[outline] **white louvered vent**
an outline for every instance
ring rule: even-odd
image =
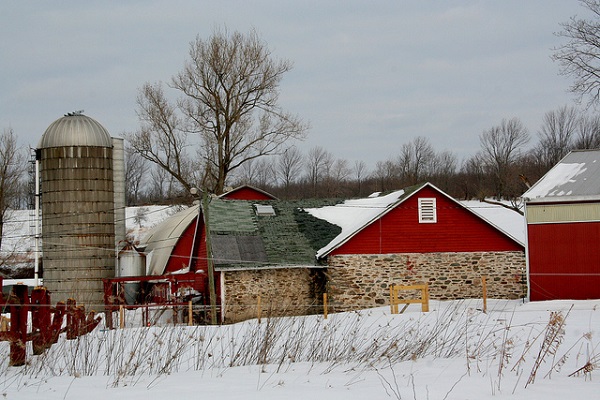
[[[418,198],[419,216],[419,223],[437,223],[436,202],[436,198]]]

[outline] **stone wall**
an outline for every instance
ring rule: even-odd
[[[480,253],[453,253],[362,255],[341,255],[328,257],[329,267],[327,271],[328,285],[327,289],[331,305],[335,307],[335,311],[342,311],[380,306],[389,304],[389,284],[404,285],[428,283],[431,299],[441,300],[475,298],[482,298],[482,277],[486,277],[488,298],[518,299],[526,296],[525,271],[525,252],[482,252]],[[418,298],[420,294],[416,292],[407,292],[404,298]]]
[[[321,291],[320,287],[324,286],[323,269],[297,268],[283,268],[279,269],[270,269],[231,271],[224,272],[223,277],[225,297],[224,314],[226,324],[258,317],[258,296],[260,296],[261,307],[261,317],[292,315],[304,315],[322,312],[322,302],[315,301]]]

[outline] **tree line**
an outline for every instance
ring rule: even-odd
[[[251,185],[267,191],[282,199],[294,199],[312,197],[349,197],[366,196],[373,192],[394,190],[429,181],[452,196],[460,199],[489,198],[515,200],[571,150],[600,148],[600,117],[570,106],[564,106],[546,113],[538,130],[532,135],[519,118],[502,119],[499,124],[481,132],[479,136],[480,147],[476,154],[461,160],[452,151],[436,149],[428,138],[419,136],[399,146],[396,154],[369,167],[364,160],[352,161],[336,157],[333,152],[319,145],[304,152],[291,145],[279,154],[250,160],[229,177],[228,187],[232,188],[242,185]],[[176,181],[129,147],[127,153],[128,204],[154,203],[186,198],[186,192]]]

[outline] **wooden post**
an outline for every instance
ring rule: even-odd
[[[482,280],[483,304],[483,313],[487,313],[487,290],[486,277],[484,276],[482,276]]]
[[[429,293],[427,284],[414,285],[402,286],[398,286],[393,283],[390,287],[390,298],[391,314],[398,314],[398,305],[401,303],[406,304],[406,305],[401,312],[404,312],[409,304],[416,303],[420,303],[422,306],[422,312],[429,312]],[[400,300],[398,297],[399,290],[421,290],[421,299],[404,299]]]
[[[29,310],[29,304],[28,287],[22,284],[18,284],[13,286],[12,292],[10,296],[9,307],[11,318],[10,332],[11,334],[9,366],[23,366],[26,362],[27,323]]]
[[[0,332],[8,332],[10,329],[10,318],[4,316],[0,316]]]
[[[257,317],[258,323],[261,323],[261,297],[262,296],[258,295],[257,300]]]
[[[202,207],[205,230],[205,237],[207,257],[207,267],[209,291],[209,296],[211,320],[211,325],[216,325],[217,321],[216,292],[214,276],[214,266],[212,256],[212,250],[210,237],[209,212],[209,201],[207,189],[205,188],[203,192]]]
[[[323,305],[324,319],[327,319],[328,315],[328,308],[327,297],[327,293],[323,293]]]
[[[193,325],[193,312],[192,301],[190,300],[188,304],[188,325],[191,326]]]
[[[120,305],[119,308],[119,325],[120,329],[124,329],[125,327],[125,320],[124,309],[123,305]]]
[[[51,344],[51,330],[50,296],[45,287],[37,287],[32,290],[31,296],[32,310],[31,309],[32,332],[36,333],[32,339],[32,347],[34,355],[41,355]]]
[[[77,338],[77,334],[76,333],[77,327],[75,311],[76,305],[76,300],[72,298],[67,299],[66,320],[66,336],[67,340],[73,340]]]
[[[424,285],[424,287],[422,290],[422,312],[429,312],[429,294],[428,285]]]
[[[395,285],[393,284],[392,283],[389,287],[390,293],[390,302],[391,314],[397,314],[397,302],[396,293],[394,289]]]

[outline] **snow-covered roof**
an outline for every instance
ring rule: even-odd
[[[308,208],[304,210],[315,217],[336,225],[342,228],[341,233],[337,236],[326,246],[320,249],[316,255],[318,259],[344,243],[370,223],[378,218],[400,200],[405,193],[404,189],[382,196],[371,196],[367,198],[348,200],[336,205],[317,208]]]
[[[429,186],[435,189],[450,200],[464,207],[520,244],[524,246],[525,242],[525,224],[524,217],[520,214],[503,206],[476,201],[459,202],[430,183],[426,183],[420,186],[398,191],[382,196],[375,194],[363,199],[351,200],[332,206],[304,209],[315,217],[342,227],[341,233],[317,252],[317,258],[321,258],[345,243],[363,229],[403,202],[413,194],[425,186]]]
[[[492,204],[476,200],[460,201],[463,206],[480,217],[524,246],[526,238],[525,233],[525,229],[526,225],[524,216],[518,212],[498,204]]]
[[[544,202],[600,200],[600,150],[596,150],[578,150],[570,152],[528,190],[522,196],[526,202]]]
[[[193,206],[177,213],[153,228],[148,235],[143,238],[143,242],[140,244],[147,256],[146,267],[146,275],[163,275],[168,260],[174,247],[182,234],[189,225],[198,215],[198,206]]]

